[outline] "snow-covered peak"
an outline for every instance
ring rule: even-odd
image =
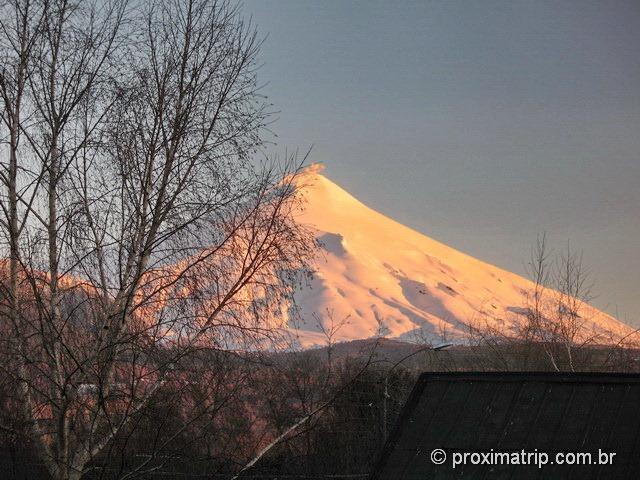
[[[326,342],[326,332],[333,331],[333,340],[353,340],[371,337],[381,333],[389,337],[410,340],[420,338],[437,342],[445,339],[463,341],[468,335],[469,325],[488,326],[507,332],[521,325],[527,303],[526,298],[533,285],[528,280],[460,252],[403,225],[371,209],[323,175],[323,165],[315,164],[306,169],[299,179],[300,193],[305,198],[305,206],[298,216],[297,221],[314,228],[321,247],[316,259],[316,272],[310,286],[298,292],[297,299],[304,321],[295,331],[304,347]],[[629,327],[589,306],[584,306],[584,329],[602,338],[623,335],[631,331]]]

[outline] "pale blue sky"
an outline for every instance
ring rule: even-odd
[[[273,129],[279,135],[277,149],[314,146],[311,159],[327,164],[326,175],[373,208],[432,237],[498,266],[520,273],[538,234],[546,230],[553,244],[562,249],[568,239],[582,251],[592,271],[597,297],[594,304],[640,326],[640,1],[563,1],[369,1],[245,0],[244,13],[252,16],[261,34],[268,35],[262,51],[261,81],[268,83],[262,90],[280,113]]]

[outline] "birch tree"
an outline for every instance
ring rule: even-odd
[[[170,385],[173,392],[189,379],[184,370],[190,358],[203,348],[246,351],[260,347],[277,347],[285,328],[281,320],[312,247],[309,234],[295,222],[297,164],[292,157],[281,162],[258,158],[270,112],[258,89],[256,73],[260,41],[253,26],[244,21],[237,7],[227,1],[163,0],[131,4],[124,1],[17,0],[3,5],[0,35],[4,62],[0,77],[2,100],[2,231],[6,253],[2,273],[2,370],[16,386],[10,405],[20,411],[14,426],[30,437],[53,479],[79,479],[125,428]]]

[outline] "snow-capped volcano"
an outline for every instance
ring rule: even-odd
[[[409,340],[417,336],[437,342],[446,336],[450,340],[460,340],[468,336],[468,325],[480,323],[506,331],[522,320],[527,295],[534,285],[524,278],[481,261],[447,246],[401,224],[369,208],[322,174],[323,166],[315,164],[308,168],[300,178],[300,190],[306,205],[296,220],[313,228],[321,245],[316,261],[316,271],[309,287],[304,288],[296,295],[303,319],[296,332],[303,347],[326,342],[326,332],[339,327],[332,338],[340,341],[367,338],[381,333],[389,337]],[[631,331],[630,327],[591,307],[583,306],[584,329],[607,338],[618,337]]]

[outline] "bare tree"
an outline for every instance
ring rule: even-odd
[[[532,251],[529,267],[534,286],[527,296],[525,335],[542,345],[554,370],[567,369],[574,372],[576,368],[574,355],[575,349],[595,343],[598,336],[586,330],[585,305],[592,300],[590,279],[583,263],[582,255],[572,251],[568,242],[566,252],[553,258],[547,244],[545,235],[538,238],[536,245]],[[566,368],[559,364],[559,357],[565,358]]]
[[[612,358],[621,356],[620,349],[635,347],[636,332],[632,332],[621,338],[615,338],[614,333],[593,327],[593,316],[599,313],[587,304],[592,300],[592,283],[588,272],[584,265],[582,254],[574,252],[568,242],[565,252],[554,254],[548,246],[546,234],[537,239],[527,266],[532,285],[526,293],[524,304],[516,315],[511,330],[499,329],[476,321],[470,328],[470,337],[473,342],[486,348],[490,368],[501,370],[526,369],[565,371],[592,370],[617,368],[611,362]],[[605,347],[611,351],[605,358],[601,358]]]
[[[104,2],[53,0],[15,0],[2,10],[2,55],[7,58],[0,80],[3,105],[1,116],[7,139],[3,146],[2,231],[8,247],[8,272],[2,272],[2,370],[17,386],[12,402],[20,408],[22,425],[54,479],[79,479],[144,409],[161,396],[189,384],[188,360],[204,349],[249,349],[277,345],[283,328],[279,309],[287,306],[311,248],[310,235],[293,221],[292,214],[297,207],[296,176],[298,165],[292,157],[282,164],[255,160],[269,116],[256,81],[256,56],[261,46],[253,26],[243,22],[237,7],[228,2],[162,0],[133,6],[119,0]],[[196,413],[201,416],[220,407],[214,402]]]

